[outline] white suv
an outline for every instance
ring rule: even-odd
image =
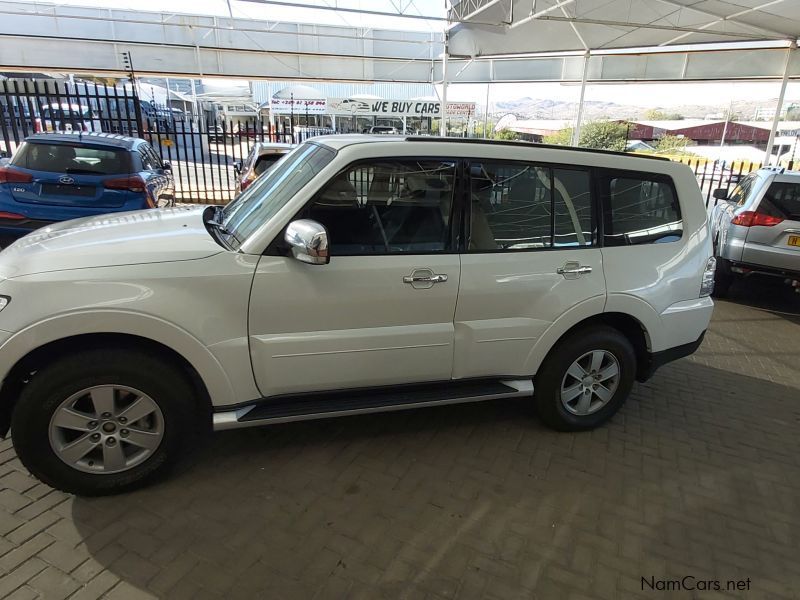
[[[290,152],[228,207],[190,207],[117,214],[73,221],[39,230],[0,252],[0,431],[11,431],[20,460],[41,480],[62,490],[89,495],[125,491],[159,476],[206,431],[334,416],[510,397],[531,397],[546,424],[562,430],[592,429],[607,420],[621,407],[635,380],[646,380],[657,366],[695,351],[711,319],[714,260],[700,191],[689,167],[667,161],[613,153],[528,144],[423,138],[332,136],[312,140]]]

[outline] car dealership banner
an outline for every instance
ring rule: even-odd
[[[441,102],[432,100],[394,100],[351,98],[327,98],[327,110],[328,114],[345,115],[376,116],[381,117],[439,117],[441,112]],[[448,116],[455,117],[469,117],[475,114],[475,103],[467,102],[448,102]]]
[[[328,114],[326,99],[307,99],[277,98],[273,97],[270,101],[270,109],[273,114],[290,114],[292,113],[301,115],[306,113],[311,114]]]

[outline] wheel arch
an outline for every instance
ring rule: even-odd
[[[94,314],[70,315],[74,318],[58,317],[51,319],[60,323],[50,328],[46,322],[27,328],[11,337],[0,349],[0,365],[7,365],[0,388],[0,435],[7,434],[14,403],[28,375],[40,365],[66,352],[102,347],[107,348],[134,347],[146,352],[155,352],[187,375],[203,403],[210,408],[212,399],[230,403],[235,402],[235,393],[227,375],[213,354],[198,341],[187,333],[168,323],[130,315],[120,318],[124,313],[116,315],[118,327],[103,327],[108,315]]]
[[[537,368],[547,359],[560,344],[577,332],[596,325],[603,325],[611,327],[623,334],[630,342],[633,347],[637,361],[637,368],[636,379],[641,382],[647,379],[651,360],[650,339],[648,330],[640,320],[630,314],[621,312],[603,312],[583,318],[563,330],[541,353]]]

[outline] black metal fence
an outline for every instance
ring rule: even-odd
[[[11,156],[27,136],[37,132],[73,130],[111,133],[141,137],[148,140],[172,167],[176,186],[175,198],[178,202],[205,203],[228,203],[235,193],[236,163],[244,161],[256,142],[299,143],[312,136],[335,133],[329,129],[296,126],[291,124],[273,125],[261,117],[238,120],[221,120],[195,106],[194,115],[149,101],[140,99],[135,84],[107,85],[82,81],[10,79],[0,81],[0,155]],[[763,165],[759,162],[737,161],[726,163],[687,156],[672,157],[690,166],[697,177],[707,206],[713,203],[713,189],[722,188],[730,192],[742,177]],[[790,161],[787,166],[790,170],[794,163]]]
[[[4,156],[11,156],[27,136],[46,131],[78,131],[111,133],[145,138],[171,165],[176,185],[175,197],[177,202],[208,203],[225,203],[231,200],[235,192],[236,164],[245,160],[253,145],[258,142],[300,143],[309,137],[333,132],[327,129],[286,125],[271,125],[266,119],[222,120],[202,110],[196,110],[194,115],[140,98],[134,85],[108,85],[81,81],[8,79],[0,82],[0,153]]]

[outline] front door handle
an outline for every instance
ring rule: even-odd
[[[403,282],[408,284],[419,283],[436,283],[445,282],[448,280],[448,276],[445,274],[434,274],[430,275],[421,275],[403,276]]]
[[[568,262],[562,267],[558,267],[556,273],[562,275],[566,279],[577,279],[582,275],[592,273],[592,266],[583,266],[576,262]]]
[[[446,282],[449,277],[445,274],[437,274],[429,269],[416,269],[408,276],[403,276],[403,282],[410,285],[416,289],[430,289],[434,284]]]

